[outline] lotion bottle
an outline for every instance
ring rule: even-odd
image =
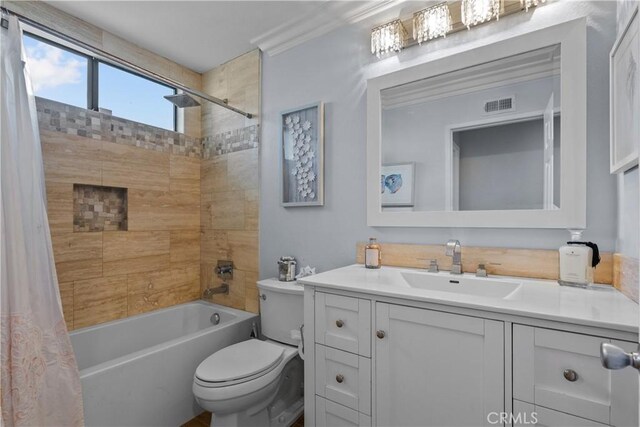
[[[593,283],[595,266],[600,262],[598,246],[595,243],[582,241],[582,230],[569,230],[572,239],[559,249],[559,278],[558,282],[560,285],[582,287],[586,287]]]
[[[381,249],[375,238],[370,238],[368,243],[365,247],[365,268],[377,269],[381,267]]]

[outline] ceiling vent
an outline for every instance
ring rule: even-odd
[[[499,113],[504,112],[511,111],[515,110],[515,96],[507,97],[486,101],[484,105],[484,113],[489,114]]]

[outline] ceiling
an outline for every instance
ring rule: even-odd
[[[205,72],[257,47],[270,54],[276,54],[312,38],[330,31],[344,24],[365,21],[385,11],[387,15],[403,0],[353,1],[104,1],[99,0],[71,1],[45,0],[49,4],[68,13],[198,72]]]

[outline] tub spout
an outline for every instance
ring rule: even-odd
[[[227,283],[223,283],[221,286],[213,288],[209,287],[203,291],[203,298],[208,299],[209,299],[215,294],[223,294],[228,295],[229,293],[229,286]]]

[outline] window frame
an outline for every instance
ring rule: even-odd
[[[94,56],[72,48],[46,37],[24,30],[23,34],[40,42],[45,43],[54,47],[84,58],[87,60],[87,94],[86,109],[94,111],[99,111],[99,66],[101,63],[137,77],[144,79],[172,90],[174,95],[178,93],[178,89],[165,83],[135,72],[130,71],[119,65],[111,63]],[[177,106],[173,105],[173,128],[168,130],[178,133],[178,110]],[[158,127],[152,125],[147,126]],[[129,120],[125,117],[122,118]]]

